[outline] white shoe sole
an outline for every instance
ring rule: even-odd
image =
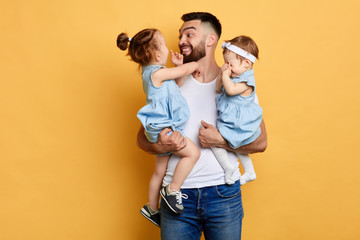
[[[155,225],[159,227],[160,227],[160,225],[151,219],[150,215],[143,207],[140,211],[140,212],[144,217],[150,221]]]

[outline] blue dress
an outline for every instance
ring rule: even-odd
[[[217,125],[218,129],[221,134],[228,142],[230,146],[234,149],[252,142],[261,134],[260,125],[262,118],[262,108],[254,102],[255,94],[255,81],[253,68],[251,70],[231,79],[233,83],[245,82],[254,88],[254,90],[250,96],[244,97],[239,94],[237,95],[231,96],[226,93],[224,88],[222,89],[222,93],[217,95],[216,99],[218,112]]]
[[[186,101],[180,92],[179,88],[173,79],[164,81],[161,87],[155,87],[152,82],[151,77],[153,73],[164,66],[157,65],[142,66],[143,89],[146,95],[146,105],[138,111],[137,116],[145,129],[145,135],[150,142],[157,142],[160,131],[168,127],[175,131],[175,130],[183,133],[184,126],[190,115],[190,111]]]

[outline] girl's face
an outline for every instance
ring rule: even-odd
[[[231,73],[230,77],[235,77],[240,75],[246,71],[248,69],[244,66],[246,65],[245,60],[241,61],[240,58],[233,52],[228,50],[223,54],[224,62],[229,64],[231,67]]]
[[[159,64],[164,65],[166,65],[169,52],[168,48],[167,48],[165,40],[163,36],[160,32],[157,32],[156,39],[157,42],[160,49],[158,50],[156,54],[158,54],[159,58]]]

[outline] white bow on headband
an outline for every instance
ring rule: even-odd
[[[245,58],[250,60],[253,63],[255,63],[256,57],[244,50],[234,45],[233,45],[229,42],[225,42],[222,44],[222,48],[225,49],[225,48]]]

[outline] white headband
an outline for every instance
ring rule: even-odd
[[[244,50],[234,45],[233,45],[229,42],[225,42],[222,44],[222,48],[225,49],[225,48],[245,58],[249,60],[253,63],[255,63],[256,57]]]
[[[133,39],[129,37],[128,40],[129,42]]]

